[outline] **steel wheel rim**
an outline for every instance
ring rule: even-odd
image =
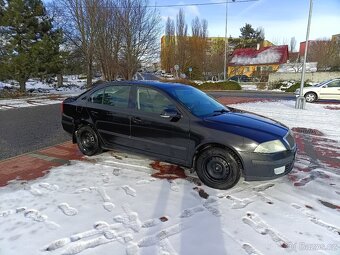
[[[204,164],[206,170],[206,174],[209,179],[213,181],[220,181],[225,180],[229,177],[230,173],[230,166],[228,162],[223,158],[218,156],[214,156],[207,159]]]
[[[96,139],[94,135],[92,132],[86,131],[81,133],[80,138],[81,144],[85,151],[91,151],[95,148],[96,144]]]

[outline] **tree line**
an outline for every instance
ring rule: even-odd
[[[159,37],[161,29],[159,12],[153,8],[148,8],[148,0],[55,0],[46,8],[41,0],[0,0],[0,79],[14,79],[19,82],[21,91],[25,91],[25,82],[32,77],[40,77],[45,78],[50,75],[66,73],[70,70],[79,71],[85,70],[87,77],[87,87],[92,86],[92,75],[96,70],[100,70],[105,80],[115,80],[119,75],[127,79],[131,79],[142,63],[156,58],[159,53]]]
[[[214,76],[219,77],[223,72],[225,53],[225,42],[224,38],[213,38],[208,37],[208,22],[204,19],[201,20],[197,17],[192,20],[191,27],[191,34],[188,33],[188,26],[185,22],[185,14],[182,8],[180,9],[175,21],[168,17],[165,26],[165,34],[162,38],[161,47],[161,67],[167,72],[174,72],[174,66],[179,65],[179,72],[194,79],[202,79]],[[263,28],[254,29],[251,25],[246,23],[245,26],[240,28],[241,35],[237,38],[228,38],[229,46],[227,52],[228,59],[230,59],[233,49],[238,48],[244,48],[255,47],[264,40],[264,32]]]

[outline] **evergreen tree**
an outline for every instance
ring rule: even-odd
[[[0,26],[6,28],[7,40],[8,43],[5,46],[5,56],[3,61],[8,77],[19,81],[21,91],[26,91],[25,83],[30,77],[37,76],[42,77],[49,73],[57,73],[61,68],[62,62],[59,51],[59,45],[61,42],[61,31],[58,30],[54,31],[52,27],[52,20],[48,16],[43,4],[41,0],[6,0],[1,11],[2,14]]]
[[[246,22],[245,26],[240,28],[241,34],[240,38],[247,39],[254,39],[258,36],[255,29],[253,29],[252,25],[247,23]]]
[[[251,24],[246,23],[245,26],[240,28],[241,35],[240,38],[241,39],[239,45],[238,43],[237,48],[252,48],[256,47],[257,43],[262,42],[265,38],[264,31],[262,27],[258,28],[255,30],[252,26]]]

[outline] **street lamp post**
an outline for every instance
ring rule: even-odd
[[[305,77],[306,63],[308,49],[309,43],[309,37],[311,21],[313,5],[313,0],[310,0],[309,14],[307,28],[306,39],[304,56],[303,63],[301,79],[299,95],[296,100],[295,107],[297,109],[304,109],[305,107],[306,101],[303,95],[303,90]]]
[[[228,0],[226,2],[226,8],[225,13],[226,11],[225,18],[225,44],[224,61],[224,80],[228,79],[227,78],[228,59],[228,37],[227,33],[228,25],[227,19],[228,15]],[[232,2],[235,2],[237,0],[232,0]]]
[[[228,48],[228,44],[227,29],[228,25],[227,21],[228,11],[228,1],[226,1],[225,19],[225,44],[224,61],[224,80],[228,79],[227,78],[227,63],[228,53],[227,55]]]

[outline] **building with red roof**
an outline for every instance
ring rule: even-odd
[[[228,76],[230,77],[236,75],[245,75],[249,76],[258,77],[268,76],[270,72],[274,72],[278,70],[280,64],[288,63],[287,62],[289,59],[288,45],[282,45],[280,46],[272,46],[264,47],[259,49],[247,48],[239,49],[235,49],[232,55],[228,65]]]

